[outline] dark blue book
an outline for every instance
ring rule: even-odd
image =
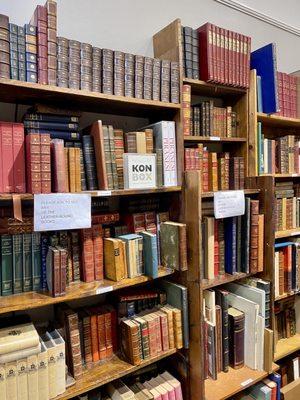
[[[262,97],[262,91],[261,80],[261,76],[257,76],[256,78],[257,82],[257,112],[263,112]]]
[[[249,260],[250,248],[250,198],[246,196],[245,201],[245,213],[242,217],[242,225],[241,230],[242,234],[241,249],[241,272],[248,273],[250,272]]]
[[[78,130],[78,123],[55,122],[43,121],[39,121],[27,120],[27,118],[25,118],[23,122],[25,128],[34,129],[43,129],[47,130],[73,132]]]
[[[65,123],[77,123],[79,122],[79,118],[75,116],[71,116],[52,114],[48,114],[38,113],[40,114],[34,113],[30,113],[25,115],[24,119],[32,121],[54,122]]]
[[[27,135],[28,134],[33,133],[46,134],[50,134],[51,139],[60,139],[72,141],[77,141],[81,139],[81,134],[78,132],[71,132],[59,131],[55,131],[43,129],[30,129],[32,128],[26,130]]]
[[[236,243],[237,225],[237,221],[236,217],[233,217],[224,219],[224,227],[225,249],[225,272],[231,274],[237,273],[236,264],[237,257],[236,250],[237,252]]]
[[[276,47],[275,43],[271,43],[261,48],[256,50],[251,53],[250,64],[250,68],[256,70],[258,75],[261,77],[262,103],[262,108],[263,112],[268,114],[275,113],[279,111],[278,102],[277,79],[277,70],[276,51]]]
[[[154,278],[158,278],[158,262],[157,239],[157,235],[153,234],[149,232],[141,232],[141,236],[143,237],[143,256],[145,271],[145,275]]]
[[[269,379],[277,384],[277,391],[276,400],[281,400],[281,395],[280,391],[281,385],[281,375],[278,373],[274,372],[269,375]]]

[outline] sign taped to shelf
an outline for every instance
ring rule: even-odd
[[[113,286],[103,286],[105,287],[100,287],[96,289],[96,293],[97,295],[102,294],[109,292],[113,290]]]
[[[242,215],[245,213],[245,196],[243,190],[230,190],[226,191],[219,191],[214,193],[214,215],[216,219],[232,217]]]
[[[61,230],[91,228],[91,196],[87,194],[56,193],[54,194],[38,194],[34,195],[34,231],[46,231]]]
[[[216,136],[211,136],[210,139],[210,141],[220,141],[220,137]]]
[[[253,382],[253,380],[254,379],[250,378],[245,381],[241,382],[241,386],[245,387],[246,386]]]

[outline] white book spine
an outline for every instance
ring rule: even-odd
[[[6,394],[6,374],[5,367],[2,365],[0,365],[0,388],[1,398],[2,400],[6,400],[7,399]]]
[[[28,385],[28,398],[31,400],[39,400],[38,387],[38,359],[37,355],[33,355],[27,358],[28,374],[28,381],[27,379]]]
[[[49,389],[49,398],[51,399],[57,396],[56,374],[56,360],[55,353],[56,351],[54,347],[50,347],[52,348],[48,348],[48,369]]]
[[[18,361],[17,362],[17,384],[18,400],[28,400],[28,386],[27,384],[28,374],[27,359],[22,359]]]
[[[43,350],[38,356],[38,386],[39,400],[49,400],[49,389],[48,368],[48,355],[47,350]]]
[[[177,166],[176,145],[176,131],[175,122],[173,121],[168,121],[168,152],[167,150],[168,157],[167,164],[168,168],[166,172],[168,172],[168,179],[166,187],[167,186],[177,186]]]
[[[6,364],[5,363],[6,381],[6,400],[17,400],[17,366],[16,362],[11,362]]]

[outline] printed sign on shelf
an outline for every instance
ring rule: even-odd
[[[242,215],[245,213],[245,196],[243,190],[231,190],[227,191],[219,191],[214,193],[214,215],[216,219],[232,217]]]

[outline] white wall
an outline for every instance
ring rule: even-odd
[[[230,29],[236,30],[252,37],[254,49],[272,41],[278,44],[278,69],[284,72],[289,72],[300,69],[300,37],[294,35],[234,10],[212,0],[58,0],[58,31],[59,35],[91,43],[100,47],[106,47],[146,55],[152,55],[152,35],[177,17],[181,18],[183,24],[197,27],[208,21]],[[300,0],[238,0],[243,4],[256,9],[272,17],[299,28]],[[0,0],[0,12],[9,15],[12,21],[18,24],[23,24],[29,20],[37,4],[43,4],[44,0]]]

